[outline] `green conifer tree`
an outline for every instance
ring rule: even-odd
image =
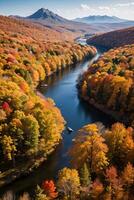
[[[79,174],[80,172],[80,177],[81,185],[86,187],[87,186],[90,184],[91,180],[91,179],[90,175],[89,170],[86,163],[84,163],[82,168],[80,169]]]

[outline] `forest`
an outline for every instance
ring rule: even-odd
[[[37,186],[34,195],[34,200],[51,200],[55,199],[60,200],[130,200],[134,200],[134,166],[133,168],[134,160],[134,130],[130,127],[126,128],[123,124],[118,122],[118,123],[113,124],[110,128],[106,128],[103,124],[99,123],[89,124],[85,126],[79,130],[71,148],[68,153],[69,153],[71,160],[71,168],[64,168],[59,171],[57,181],[55,182],[52,180],[45,180],[41,186]],[[19,198],[22,200],[27,200],[31,198],[26,192]],[[9,192],[5,194],[4,199],[9,199],[6,197],[13,197],[13,193]]]
[[[40,23],[36,23],[29,21],[28,21],[21,19],[17,19],[14,17],[12,17],[0,16],[0,22],[1,26],[0,27],[3,31],[15,34],[24,35],[30,38],[32,38],[37,41],[45,42],[49,41],[54,42],[59,41],[59,42],[67,40],[68,41],[73,41],[73,38],[77,35],[66,32],[63,33],[53,29],[46,26],[41,25]]]
[[[80,92],[80,96],[90,103],[94,105],[98,108],[108,113],[117,119],[129,125],[133,126],[134,124],[134,67],[134,45],[128,45],[116,49],[112,49],[105,53],[100,57],[98,61],[91,66],[80,78],[78,86]]]
[[[45,159],[47,159],[47,155],[53,151],[62,138],[62,132],[64,129],[65,121],[62,116],[59,109],[55,105],[54,101],[51,99],[43,97],[37,92],[36,88],[41,81],[45,80],[45,78],[53,73],[55,73],[62,69],[80,61],[87,56],[92,56],[96,54],[96,49],[93,47],[83,46],[67,42],[55,43],[46,42],[42,43],[37,41],[22,34],[16,34],[0,31],[0,105],[0,172],[0,185],[4,184],[10,180],[14,179],[26,171],[30,170],[34,167],[37,167]]]
[[[133,200],[134,198],[134,44],[112,49],[106,52],[82,74],[79,78],[77,87],[80,98],[87,102],[88,107],[95,107],[114,118],[117,122],[110,126],[105,126],[99,122],[84,125],[76,134],[72,141],[72,145],[67,154],[70,159],[70,165],[59,170],[57,177],[52,180],[44,180],[43,183],[37,186],[33,194],[25,193],[16,198],[12,192],[6,192],[1,199],[5,200],[13,199],[26,200],[34,199],[39,200]],[[37,86],[49,76],[77,63],[88,57],[91,58],[96,55],[97,51],[95,47],[85,45],[83,46],[69,41],[54,42],[50,40],[45,40],[40,29],[32,35],[32,31],[38,28],[34,25],[30,26],[24,22],[20,22],[20,26],[24,26],[21,34],[19,31],[13,32],[10,27],[6,32],[7,24],[12,23],[17,27],[19,22],[15,19],[10,21],[7,17],[1,19],[5,19],[5,23],[0,31],[0,187],[14,180],[22,174],[29,174],[33,169],[38,167],[56,148],[62,139],[62,134],[66,123],[64,118],[52,99],[43,97],[37,90]]]
[[[113,47],[118,47],[126,45],[133,44],[134,42],[134,28],[133,26],[128,28],[112,31],[107,33],[99,34],[93,37],[88,39],[87,42],[90,45],[92,45],[105,48],[108,49],[115,48]]]

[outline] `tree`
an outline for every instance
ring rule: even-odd
[[[108,151],[108,147],[107,146],[104,142],[105,142],[104,138],[100,135],[98,128],[96,124],[90,124],[83,127],[83,128],[79,130],[72,148],[71,147],[70,153],[72,160],[71,159],[72,165],[76,168],[80,168],[85,161],[88,165],[91,172],[99,172],[105,168],[108,164],[108,160],[106,155]]]
[[[8,114],[9,114],[13,111],[12,110],[7,102],[4,102],[2,105],[2,109]]]
[[[25,134],[25,144],[28,149],[29,150],[33,150],[31,151],[36,152],[38,148],[39,136],[39,125],[37,121],[32,115],[27,115],[29,116],[24,117],[22,120],[23,129]]]
[[[79,175],[80,173],[80,179],[81,185],[85,187],[89,186],[91,182],[91,178],[90,175],[89,170],[86,163],[84,163],[84,165],[80,168],[79,172],[80,170]]]
[[[97,179],[92,183],[91,188],[89,194],[90,199],[97,199],[95,200],[101,199],[100,196],[104,190],[103,184],[98,180],[100,179]]]
[[[44,192],[46,195],[47,196],[52,199],[55,199],[57,197],[58,193],[56,192],[56,188],[54,183],[51,179],[50,181],[47,180],[43,182],[42,187],[44,191]]]
[[[122,182],[125,192],[126,196],[130,197],[131,195],[132,193],[133,195],[134,187],[134,166],[133,168],[132,164],[128,163],[126,167],[124,169],[122,173],[122,177],[120,178],[122,178]],[[133,197],[134,199],[134,194]]]
[[[6,116],[7,118],[6,113],[3,109],[2,109],[0,109],[0,121],[2,121],[6,120]]]
[[[113,167],[111,167],[107,169],[106,170],[106,174],[105,174],[107,185],[107,189],[109,196],[110,194],[111,199],[122,200],[123,196],[123,190],[122,186],[121,181],[118,177],[117,171],[115,167],[111,166]]]
[[[57,188],[59,192],[59,196],[61,194],[63,198],[63,199],[70,200],[76,200],[80,193],[80,179],[78,173],[78,171],[74,169],[65,168],[63,169],[59,172],[57,184]]]
[[[133,160],[134,143],[133,138],[133,129],[129,129],[131,128],[126,129],[124,125],[120,123],[115,123],[114,125],[113,123],[111,130],[106,131],[104,135],[107,144],[109,148],[109,158],[110,158],[112,163],[118,165],[116,166],[121,166],[122,163],[122,167],[127,162]]]
[[[15,164],[15,159],[14,161],[15,155],[16,150],[17,152],[16,147],[17,146],[15,146],[13,141],[11,137],[6,135],[5,134],[2,138],[2,142],[1,140],[2,145],[3,153],[6,159],[9,160],[13,160],[14,166]]]

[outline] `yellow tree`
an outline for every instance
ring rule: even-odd
[[[16,149],[16,148],[12,139],[11,136],[4,135],[1,142],[2,142],[2,146],[3,152],[4,155],[7,160],[13,160],[13,164],[15,165],[15,160],[14,160]]]
[[[124,125],[120,123],[116,123],[112,126],[111,130],[106,131],[104,135],[107,144],[109,148],[109,157],[113,163],[119,166],[122,164],[124,164],[129,161],[132,161],[133,159],[134,146],[133,135],[133,129],[130,128],[126,129]]]
[[[59,194],[61,194],[63,197],[63,199],[70,200],[76,200],[80,193],[80,179],[78,173],[78,171],[74,169],[65,168],[63,169],[59,172],[57,186]]]
[[[108,164],[108,160],[106,155],[108,151],[108,148],[106,144],[104,143],[105,141],[104,139],[99,132],[98,128],[96,124],[90,124],[83,127],[83,128],[79,130],[73,146],[70,151],[72,165],[76,168],[80,168],[83,164],[85,161],[88,165],[91,173],[94,172],[98,172],[104,169]]]

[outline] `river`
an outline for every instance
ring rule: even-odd
[[[79,99],[77,90],[76,85],[79,75],[83,73],[87,68],[90,65],[100,56],[101,52],[97,52],[99,53],[93,58],[82,62],[72,67],[72,66],[60,71],[60,72],[49,77],[47,79],[45,82],[48,86],[40,87],[39,90],[45,97],[49,97],[55,100],[56,105],[61,111],[63,116],[67,123],[67,126],[71,127],[74,131],[70,135],[66,129],[63,133],[63,139],[61,143],[57,148],[55,152],[49,157],[48,161],[43,163],[40,167],[28,176],[19,179],[5,187],[1,188],[0,191],[2,190],[2,194],[4,191],[11,190],[16,193],[26,191],[31,191],[35,188],[37,184],[41,184],[44,179],[56,179],[57,174],[58,170],[66,166],[69,166],[69,157],[67,153],[72,143],[73,138],[75,138],[78,129],[85,125],[89,123],[97,122],[101,122],[106,125],[110,125],[113,121],[110,117],[101,112],[94,108],[89,106],[84,102]]]

